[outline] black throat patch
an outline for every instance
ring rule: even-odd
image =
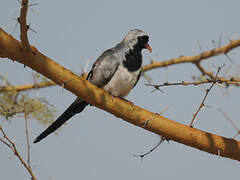
[[[148,43],[149,37],[145,35],[143,36],[139,36],[137,39],[137,43],[134,45],[132,50],[130,49],[125,55],[125,59],[127,60],[123,61],[123,64],[125,68],[126,68],[131,72],[136,71],[140,69],[142,64],[142,55],[141,53],[142,49],[146,48],[146,44]]]
[[[142,64],[142,58],[141,49],[137,48],[133,48],[135,49],[129,51],[129,52],[125,54],[125,59],[127,60],[123,61],[123,63],[124,67],[128,69],[128,71],[132,72],[136,71],[140,69]]]

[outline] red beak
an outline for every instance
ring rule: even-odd
[[[150,45],[148,44],[146,44],[145,47],[147,49],[151,52],[152,52],[152,49]]]

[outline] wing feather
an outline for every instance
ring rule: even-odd
[[[105,86],[111,79],[117,70],[120,64],[119,58],[119,54],[118,54],[116,49],[115,48],[111,48],[103,53],[97,60],[93,65],[91,70],[88,75],[87,79],[92,83],[97,86],[101,88]]]

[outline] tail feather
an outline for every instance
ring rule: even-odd
[[[77,98],[68,108],[59,118],[55,121],[44,131],[34,140],[34,143],[37,143],[47,136],[52,133],[56,130],[63,124],[72,117],[76,114],[82,112],[84,108],[88,105],[88,103]]]

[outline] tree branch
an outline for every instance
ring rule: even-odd
[[[206,75],[210,77],[212,79],[205,82],[201,81],[200,83],[196,82],[198,86],[198,84],[213,82],[215,81],[213,73],[207,71],[201,66],[200,62],[210,57],[216,56],[221,54],[225,54],[228,58],[227,53],[235,48],[240,46],[240,40],[231,40],[229,44],[207,51],[201,53],[197,55],[191,56],[183,56],[169,60],[158,62],[152,62],[151,64],[143,66],[142,68],[143,72],[144,72],[157,68],[165,67],[177,64],[184,63],[192,63],[196,65],[196,66],[202,74],[202,75]],[[54,82],[50,81],[46,82],[43,82],[36,84],[25,85],[15,86],[0,87],[0,92],[3,92],[12,90],[23,91],[30,90],[36,88],[42,88],[51,86],[56,85]],[[218,78],[218,83],[224,83],[227,85],[232,85],[239,86],[240,84],[240,79],[234,78],[228,79],[221,77]],[[22,29],[21,34],[23,34],[23,38],[21,39],[24,44],[29,44],[28,39],[25,38],[25,36],[27,32],[23,30]],[[192,83],[190,81],[189,84],[185,82],[186,83],[176,84],[177,85],[188,85]],[[2,57],[6,57],[3,51],[2,53],[0,48],[0,52],[2,55]],[[164,86],[168,85],[167,83],[163,85],[155,85],[158,86]],[[28,45],[26,45],[27,49]]]
[[[65,88],[89,103],[93,105],[117,116],[128,122],[158,134],[166,138],[198,149],[210,153],[218,155],[220,151],[222,156],[237,160],[240,160],[240,142],[233,139],[219,136],[190,127],[168,119],[155,113],[151,112],[120,99],[113,97],[105,92],[104,90],[98,88],[84,79],[69,71],[38,51],[35,47],[31,46],[31,53],[29,53],[24,57],[22,53],[22,44],[0,28],[0,57],[11,58],[9,59],[15,60],[31,68],[47,77]],[[145,121],[149,122],[145,125]]]
[[[1,131],[3,135],[3,139],[1,137],[0,140],[2,142],[12,150],[14,154],[19,159],[23,166],[24,166],[31,176],[32,180],[37,180],[37,179],[33,173],[31,167],[26,163],[21,155],[18,150],[15,144],[7,135],[3,129],[1,125],[0,126],[0,131]],[[2,140],[4,139],[6,139],[6,141]]]
[[[30,143],[28,129],[28,114],[26,110],[26,106],[24,103],[24,111],[25,125],[25,132],[26,136],[27,148],[27,162],[29,167],[31,168],[30,159]]]
[[[214,81],[208,89],[206,89],[206,91],[202,101],[197,110],[193,115],[193,117],[190,123],[190,127],[193,127],[193,125],[197,116],[200,111],[205,105],[205,101],[209,93],[213,87],[217,82],[217,81]],[[217,72],[215,78],[217,80],[219,72],[220,72],[221,68],[222,67],[219,67]]]
[[[0,86],[0,92],[4,92],[13,90],[20,91],[25,91],[29,90],[42,88],[47,87],[53,86],[57,84],[52,81],[48,81],[46,82],[42,82],[34,84],[21,85],[17,86]]]
[[[144,84],[147,86],[151,86],[155,88],[155,89],[159,89],[160,87],[169,86],[187,86],[192,85],[196,86],[198,85],[207,84],[215,82],[221,84],[227,83],[228,84],[232,84],[236,86],[240,86],[240,79],[233,79],[235,78],[227,79],[221,79],[217,78],[219,79],[209,79],[197,81],[187,82],[189,81],[173,82],[174,83],[169,82],[165,82],[162,84]],[[1,93],[1,88],[0,91]]]
[[[27,34],[27,32],[29,28],[29,26],[28,26],[26,21],[28,7],[28,0],[22,0],[21,6],[21,10],[19,19],[20,27],[20,38],[23,44],[23,53],[25,53],[30,50],[30,46]]]
[[[215,48],[214,49],[203,52],[197,55],[191,56],[180,56],[180,57],[164,61],[158,62],[153,62],[150,64],[143,67],[143,72],[157,68],[164,67],[177,64],[184,63],[193,63],[195,64],[201,61],[208,59],[208,58],[222,54],[226,54],[235,48],[240,46],[240,39],[236,40],[232,40],[227,44],[223,46]]]

